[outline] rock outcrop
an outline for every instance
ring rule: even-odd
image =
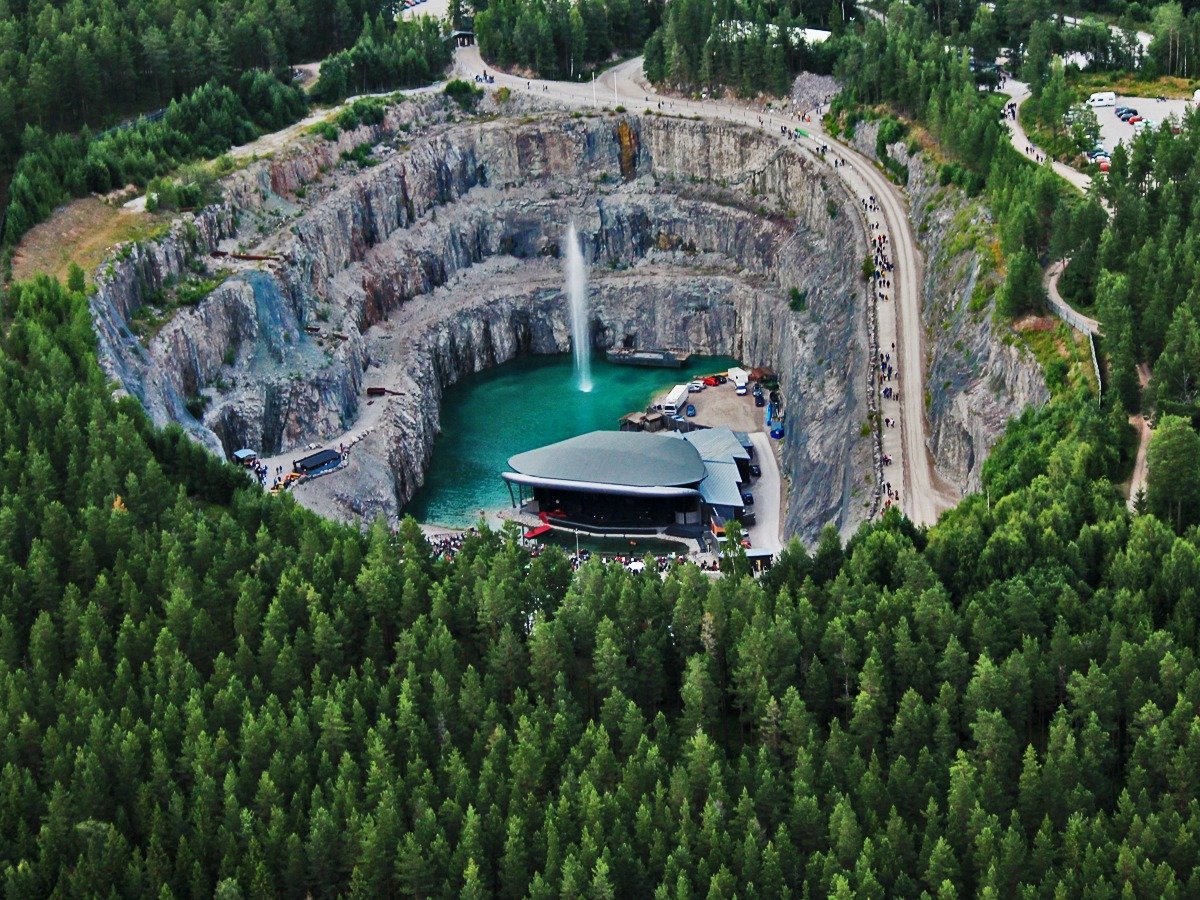
[[[301,501],[341,518],[396,516],[421,484],[439,426],[441,391],[463,376],[523,354],[565,352],[569,346],[557,253],[564,224],[575,219],[593,272],[592,333],[595,345],[683,346],[775,367],[781,377],[790,428],[779,452],[788,481],[786,531],[810,540],[829,521],[849,532],[865,517],[871,447],[860,431],[867,414],[862,375],[867,363],[865,292],[855,270],[866,246],[851,209],[853,201],[818,159],[747,128],[657,117],[541,117],[449,124],[434,101],[400,105],[381,127],[343,141],[376,142],[375,165],[356,173],[329,172],[338,145],[312,140],[287,157],[253,165],[232,178],[224,203],[176,225],[164,241],[127,252],[102,273],[93,303],[104,364],[122,388],[140,399],[156,422],[179,421],[216,453],[251,445],[267,455],[351,435],[357,441],[351,468],[303,487]],[[141,304],[190,272],[211,249],[240,247],[273,261],[234,264],[219,287],[139,341],[130,325]],[[793,285],[807,290],[807,310],[790,311],[786,294]],[[396,393],[367,405],[365,383],[385,384]],[[424,123],[422,136],[410,138],[398,129],[411,122]]]

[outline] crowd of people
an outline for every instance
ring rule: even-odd
[[[261,487],[265,488],[267,477],[268,479],[268,466],[259,460],[255,460],[246,466],[254,475]]]
[[[873,269],[871,275],[872,295],[875,302],[888,302],[895,266],[889,255],[890,242],[881,222],[871,215],[881,213],[881,206],[874,194],[859,199],[864,211],[867,215],[871,238]],[[893,384],[900,377],[893,364],[892,356],[896,351],[896,343],[891,341],[890,350],[878,350],[877,367],[874,377],[881,389],[881,395],[884,400],[900,402],[900,392]],[[890,481],[882,481],[881,512],[900,502],[899,492],[893,489]],[[882,420],[885,429],[896,428],[897,419],[885,415]],[[893,457],[884,451],[881,455],[882,466],[892,466]]]
[[[900,502],[900,494],[899,490],[893,489],[892,485],[890,481],[885,481],[884,484],[886,498],[883,505],[885,510],[894,504],[898,505]]]
[[[466,531],[426,536],[434,551],[435,557],[452,560],[462,548],[468,536],[477,534],[478,530],[473,527]]]
[[[564,552],[571,565],[572,571],[576,571],[592,558],[599,558],[610,563],[614,562],[636,571],[644,571],[646,555],[633,553],[604,553],[582,548],[577,552]],[[672,553],[653,555],[654,571],[663,574],[674,565],[692,562],[704,571],[720,571],[719,560],[709,554],[691,554]],[[427,535],[427,539],[433,550],[435,558],[453,559],[469,537],[479,533],[477,528],[472,527],[460,532],[451,532]],[[529,549],[531,557],[537,557],[551,545],[531,542]]]

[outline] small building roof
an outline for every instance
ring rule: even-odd
[[[300,459],[295,464],[294,471],[305,473],[341,461],[339,452],[331,449],[324,449]]]
[[[704,465],[707,473],[700,485],[700,490],[704,499],[710,506],[719,507],[740,508],[744,506],[740,486],[740,477],[735,463],[731,461],[725,462],[706,461]]]
[[[750,455],[744,443],[738,439],[735,433],[725,425],[711,428],[699,429],[685,433],[672,432],[670,436],[690,443],[695,447],[704,461],[717,461],[724,462],[733,459],[749,459]]]
[[[245,448],[234,451],[233,458],[238,461],[243,461],[253,459],[257,457],[257,452],[251,449]]]
[[[694,446],[660,434],[641,432],[595,431],[513,456],[508,463],[516,472],[549,480],[645,487],[659,487],[693,485],[705,478],[705,466]]]

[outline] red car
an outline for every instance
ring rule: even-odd
[[[720,380],[715,376],[708,376],[702,379],[702,383],[707,386],[717,386],[720,384]]]
[[[1126,120],[1128,124],[1134,124],[1143,120],[1143,117],[1136,115],[1130,117]]]

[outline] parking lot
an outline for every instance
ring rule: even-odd
[[[737,395],[732,381],[725,384],[706,388],[703,392],[689,394],[688,401],[696,407],[697,414],[692,420],[698,425],[713,427],[724,425],[734,430],[750,432],[764,429],[765,408],[756,407],[753,396],[749,393],[745,395]]]
[[[1115,111],[1117,107],[1131,107],[1137,110],[1140,115],[1160,125],[1172,115],[1177,121],[1182,121],[1184,113],[1191,105],[1191,101],[1180,99],[1169,99],[1161,101],[1152,98],[1132,97],[1118,95],[1115,107],[1101,107],[1094,110],[1100,125],[1101,133],[1101,142],[1105,148],[1111,152],[1118,144],[1130,141],[1135,133],[1134,127],[1118,119]]]

